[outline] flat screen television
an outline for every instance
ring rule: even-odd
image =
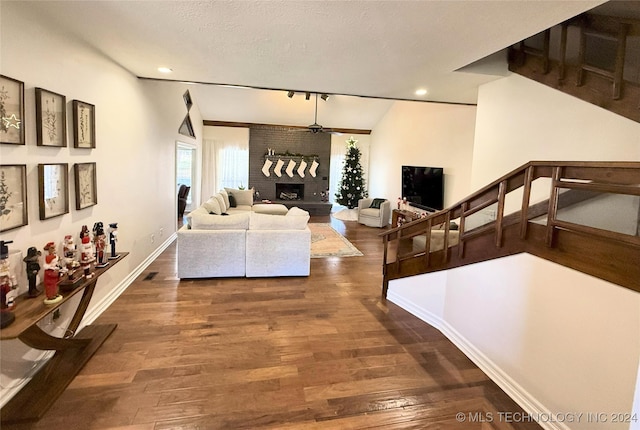
[[[444,179],[443,168],[435,167],[409,166],[402,166],[402,197],[406,198],[410,205],[428,211],[443,210],[444,194]]]

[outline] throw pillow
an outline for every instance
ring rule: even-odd
[[[221,189],[219,192],[222,196],[224,200],[226,208],[228,209],[228,208],[232,207],[230,204],[229,196],[226,190],[225,189]]]
[[[369,207],[372,208],[376,209],[380,209],[382,202],[383,204],[386,200],[387,199],[374,198],[372,202]]]
[[[204,203],[203,204],[204,208],[206,209],[208,213],[221,214],[222,212],[220,205],[218,201],[215,197],[212,197]]]
[[[220,193],[218,193],[213,196],[217,199],[217,200],[219,204],[220,208],[223,213],[226,212],[227,208],[224,199]]]
[[[253,206],[253,198],[254,192],[253,188],[246,190],[242,190],[230,188],[225,188],[225,189],[229,195],[233,195],[235,199],[238,206]]]
[[[237,207],[237,203],[235,198],[231,193],[230,195],[229,193],[228,198],[230,205],[229,207],[233,208]]]

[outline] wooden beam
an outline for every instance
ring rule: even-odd
[[[238,128],[249,128],[253,126],[274,127],[285,129],[296,129],[305,130],[309,128],[307,126],[289,125],[256,123],[244,122],[233,122],[209,120],[204,120],[202,125],[206,126],[231,127]],[[372,130],[366,129],[338,128],[326,127],[331,129],[331,131],[343,134],[351,134],[370,135]]]

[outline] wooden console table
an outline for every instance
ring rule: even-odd
[[[413,221],[420,218],[419,214],[415,212],[407,210],[394,209],[392,212],[392,228],[398,227],[398,225]]]
[[[0,411],[1,424],[39,420],[61,394],[89,359],[116,328],[116,324],[86,326],[80,332],[75,333],[88,307],[98,279],[101,275],[126,257],[129,253],[117,253],[120,257],[109,261],[109,265],[104,268],[97,268],[92,278],[83,280],[78,287],[71,291],[61,293],[63,300],[53,305],[44,305],[44,294],[34,298],[28,298],[26,293],[16,298],[15,320],[11,325],[0,330],[0,340],[18,339],[30,347],[41,350],[56,350],[55,354],[11,400]],[[66,331],[70,336],[61,338],[52,336],[42,330],[37,323],[81,291],[84,293]]]

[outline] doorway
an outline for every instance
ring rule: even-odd
[[[190,212],[193,208],[193,196],[196,195],[196,146],[194,145],[178,141],[176,144],[176,184],[175,195],[177,196],[181,186],[184,185],[190,188],[189,192],[186,198],[186,204],[184,213]],[[180,203],[176,198],[176,213],[178,213],[178,206]]]

